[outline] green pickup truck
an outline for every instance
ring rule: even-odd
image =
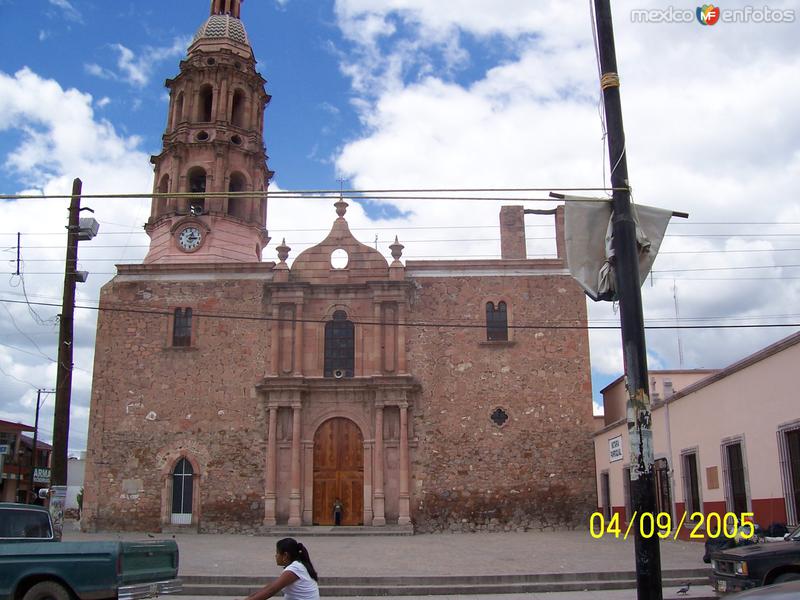
[[[61,542],[54,533],[49,511],[41,507],[22,504],[0,503],[0,600],[138,600],[179,593],[182,585],[177,578],[178,566],[178,549],[175,540],[135,541]]]

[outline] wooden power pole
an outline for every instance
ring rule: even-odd
[[[601,72],[601,84],[604,101],[613,193],[613,243],[616,287],[619,301],[625,376],[628,395],[627,421],[630,450],[632,507],[639,519],[647,512],[655,519],[656,507],[654,486],[651,405],[649,396],[648,373],[635,221],[632,214],[624,134],[610,0],[594,0]],[[639,521],[634,523],[637,594],[638,600],[662,600],[662,584],[659,539],[656,535],[643,537]]]
[[[60,320],[57,366],[57,379],[53,434],[51,486],[65,486],[67,482],[68,448],[73,359],[73,326],[80,216],[80,209],[82,186],[81,180],[76,178],[73,182],[72,196],[69,209],[69,213],[63,298]]]

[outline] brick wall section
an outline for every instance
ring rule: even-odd
[[[579,525],[594,508],[592,418],[588,336],[585,329],[538,329],[510,330],[510,343],[486,342],[486,330],[431,327],[414,329],[408,333],[409,368],[423,386],[415,420],[419,442],[412,467],[412,512],[418,531],[535,528]],[[463,277],[419,278],[410,319],[442,323],[483,322],[485,302],[504,300],[509,306],[509,324],[586,323],[585,299],[579,288],[569,277],[556,275],[527,277]],[[489,417],[498,406],[508,412],[509,420],[500,428]]]
[[[88,528],[119,530],[158,530],[162,514],[169,509],[163,504],[169,471],[183,453],[198,460],[203,528],[211,531],[235,522],[260,524],[263,513],[263,473],[266,423],[263,411],[251,396],[252,383],[264,375],[269,348],[269,323],[262,321],[193,317],[193,347],[171,348],[171,315],[100,311],[98,321],[83,520]],[[100,309],[120,307],[171,312],[174,307],[192,307],[195,314],[222,312],[261,315],[264,281],[246,280],[120,282],[119,277],[102,288]]]
[[[502,259],[525,259],[527,255],[524,222],[524,206],[502,206],[500,213],[501,255]]]

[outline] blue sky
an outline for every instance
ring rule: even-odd
[[[265,115],[265,138],[276,189],[311,189],[347,187],[602,187],[608,174],[588,2],[506,0],[246,0],[242,16],[272,100]],[[643,287],[645,317],[653,325],[675,324],[677,299],[682,324],[775,324],[800,322],[800,234],[800,151],[798,22],[720,24],[634,22],[630,11],[663,7],[655,1],[613,3],[631,181],[637,202],[690,212],[690,221],[671,224],[652,276]],[[0,0],[0,28],[5,50],[0,56],[0,189],[4,193],[35,192],[68,193],[73,176],[84,179],[84,192],[148,192],[153,184],[149,155],[159,152],[167,105],[164,79],[175,76],[190,38],[208,16],[208,0],[36,0]],[[365,243],[378,238],[383,253],[398,233],[408,259],[499,255],[497,220],[500,203],[404,201],[351,206],[347,218]],[[0,418],[31,421],[35,387],[53,386],[56,308],[3,304],[0,323]],[[0,246],[6,259],[15,257],[15,231],[23,232],[24,278],[12,276],[15,265],[6,262],[0,276],[0,297],[19,300],[24,282],[29,298],[59,302],[66,212],[63,201],[4,202]],[[650,368],[722,367],[798,329],[794,327],[682,330],[680,357],[676,330],[648,330]],[[140,228],[149,211],[146,201],[91,201],[101,223],[101,236],[81,248],[82,267],[93,274],[79,289],[79,302],[95,303],[100,286],[113,275],[113,263],[141,261],[149,241]],[[327,203],[299,207],[296,202],[271,200],[267,223],[273,238],[264,260],[275,259],[275,247],[284,236],[295,253],[322,238],[334,215]],[[73,449],[84,447],[91,376],[95,315],[79,310],[77,322]],[[591,331],[594,395],[623,370],[618,331]],[[529,256],[552,252],[551,226],[545,221],[528,218]],[[590,325],[618,323],[613,305],[589,303]],[[796,2],[771,1],[770,9],[796,11]]]

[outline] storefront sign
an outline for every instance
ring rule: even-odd
[[[8,444],[0,444],[0,455],[7,455],[11,453],[11,446]]]
[[[35,484],[43,484],[47,485],[50,481],[50,476],[51,470],[48,468],[35,468],[34,471],[33,480]]]
[[[622,435],[617,436],[609,439],[609,458],[610,462],[614,462],[619,461],[623,459],[622,440]]]

